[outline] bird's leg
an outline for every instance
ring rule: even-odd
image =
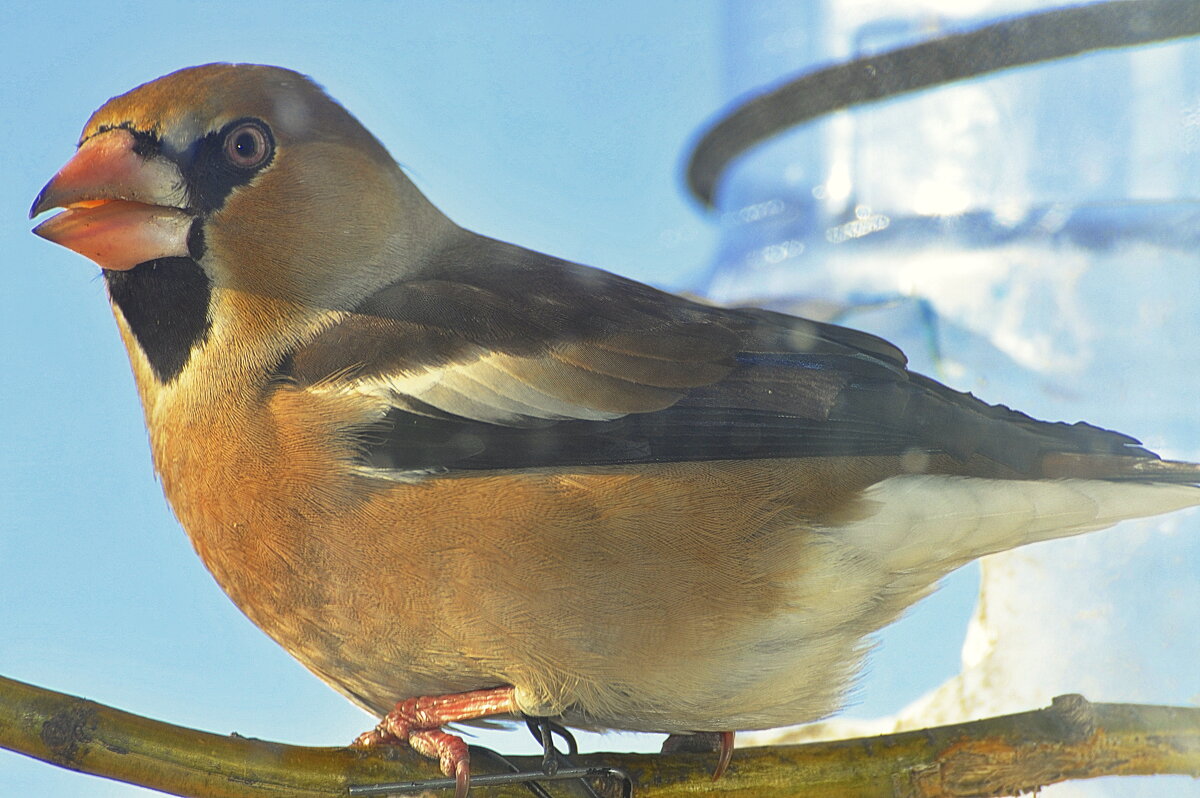
[[[350,785],[350,796],[377,796],[414,793],[455,787],[455,798],[464,798],[471,783],[468,748],[460,738],[440,730],[441,724],[501,714],[519,714],[512,686],[451,695],[416,698],[400,702],[374,729],[359,736],[352,744],[365,747],[406,742],[416,751],[439,761],[442,771],[450,779],[361,785]],[[600,766],[576,767],[553,746],[553,735],[557,734],[565,741],[571,756],[578,754],[577,742],[566,728],[547,718],[527,718],[527,724],[544,747],[542,771],[525,772],[493,751],[486,753],[511,769],[511,773],[480,775],[474,780],[486,786],[526,784],[538,798],[550,798],[548,791],[536,782],[579,779],[589,798],[598,798],[598,794],[587,780],[599,778],[616,779],[622,798],[632,798],[633,782],[629,775],[618,768]]]
[[[726,771],[730,763],[734,747],[734,731],[700,732],[684,734],[670,734],[661,747],[661,753],[699,753],[718,752],[718,763],[713,774],[714,781],[720,778]]]
[[[484,717],[518,713],[513,686],[507,686],[442,696],[420,697],[399,701],[374,729],[359,736],[352,745],[366,747],[384,744],[406,743],[416,751],[428,757],[437,759],[444,774],[455,779],[455,798],[465,798],[470,781],[469,753],[466,743],[459,737],[441,730],[444,724]]]

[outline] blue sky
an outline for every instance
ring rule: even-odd
[[[0,673],[183,725],[303,744],[343,744],[372,721],[306,671],[244,619],[208,576],[169,512],[152,472],[141,412],[95,265],[31,235],[25,215],[36,192],[70,154],[87,115],[107,98],[179,67],[214,61],[249,61],[290,67],[313,76],[378,136],[432,199],[455,220],[477,231],[674,289],[692,287],[711,267],[720,228],[683,194],[682,157],[694,133],[730,99],[723,54],[724,6],[710,0],[608,2],[583,10],[569,3],[378,2],[352,4],[211,2],[196,4],[114,1],[103,4],[45,2],[8,13],[0,38],[0,111],[4,121],[0,217],[5,286],[0,298],[0,591]],[[968,570],[890,635],[859,695],[859,712],[896,709],[955,670],[976,577]],[[144,791],[77,775],[0,751],[0,794],[134,796]],[[526,742],[515,732],[495,743],[511,751]],[[897,642],[906,638],[920,642],[907,651]]]

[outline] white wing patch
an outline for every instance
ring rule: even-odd
[[[520,426],[535,420],[608,420],[621,417],[625,411],[595,408],[578,400],[592,388],[604,388],[600,383],[624,382],[549,357],[523,358],[497,353],[482,355],[475,360],[415,371],[402,372],[317,386],[313,390],[336,390],[366,395],[403,406],[400,397],[409,397],[448,413],[472,420],[503,425]],[[628,383],[631,389],[642,387]]]

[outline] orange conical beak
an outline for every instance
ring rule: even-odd
[[[49,209],[60,207],[66,209],[36,227],[32,232],[89,258],[106,270],[124,270],[157,258],[188,255],[187,239],[195,217],[180,208],[184,201],[183,180],[176,167],[164,158],[144,157],[134,152],[135,137],[125,129],[112,129],[87,139],[37,196],[30,212],[31,218]]]

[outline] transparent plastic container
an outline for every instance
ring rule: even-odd
[[[736,159],[717,188],[723,241],[703,292],[724,304],[762,304],[875,332],[903,346],[917,371],[1048,420],[1087,421],[1132,434],[1167,458],[1200,459],[1200,42],[1188,41],[1093,54],[1004,72],[846,111],[786,132]],[[983,567],[984,606],[976,615],[961,663],[929,664],[927,640],[905,638],[905,621],[884,635],[884,647],[867,674],[856,713],[907,711],[913,725],[1036,708],[1060,693],[1081,692],[1091,700],[1197,705],[1200,696],[1200,516],[1192,512],[990,557]],[[780,2],[727,6],[729,98],[733,99],[814,68],[973,27],[1050,4],[1026,2]],[[1072,784],[1046,790],[1045,795],[1196,795],[1191,779],[1157,778]],[[910,684],[889,670],[943,668],[951,679],[936,696],[882,695],[872,684]],[[963,635],[962,625],[945,627],[946,635]]]

